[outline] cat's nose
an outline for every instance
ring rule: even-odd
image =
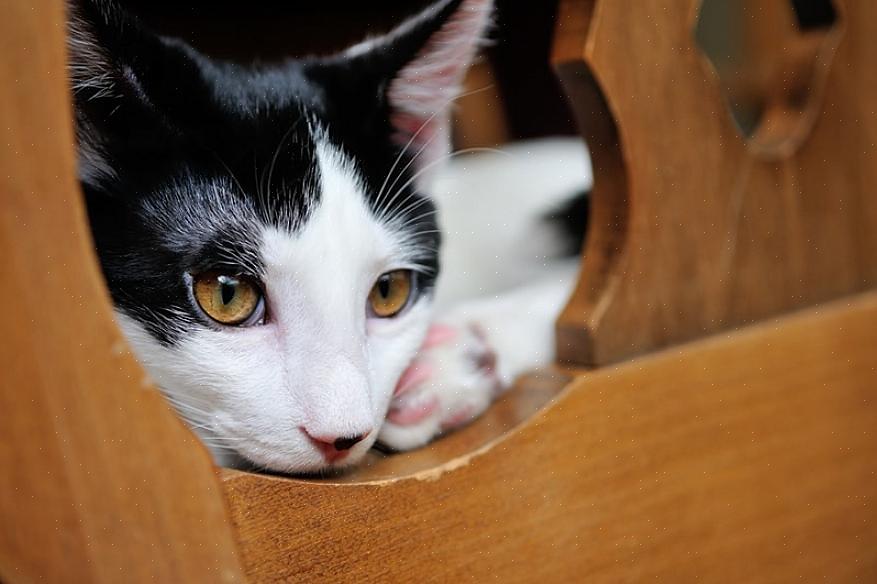
[[[352,436],[331,436],[313,435],[305,429],[305,431],[314,442],[318,443],[323,447],[330,447],[340,452],[349,450],[354,446],[366,438],[370,433],[370,431]]]
[[[362,434],[358,435],[349,437],[339,437],[333,441],[333,445],[335,449],[341,451],[348,450],[358,443],[364,439],[366,435]]]

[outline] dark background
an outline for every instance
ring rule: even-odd
[[[119,0],[158,32],[183,38],[206,55],[246,63],[257,61],[270,62],[296,56],[331,53],[371,36],[385,32],[430,2],[423,0],[335,0],[324,2],[274,2],[218,0],[211,2],[159,2],[144,0]],[[505,117],[504,139],[522,139],[550,135],[575,133],[575,128],[562,91],[550,67],[550,49],[557,3],[553,0],[524,1],[520,0],[497,0],[496,23],[481,66],[487,66]]]

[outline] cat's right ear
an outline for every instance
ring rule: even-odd
[[[79,177],[85,183],[94,186],[111,181],[115,176],[109,138],[111,134],[106,127],[114,112],[114,108],[122,106],[125,99],[121,68],[100,40],[112,19],[112,8],[98,2],[67,0],[67,23],[68,75],[74,99],[79,160]]]
[[[113,181],[123,169],[127,172],[148,171],[147,166],[155,167],[169,148],[174,134],[172,119],[181,119],[206,90],[194,59],[182,46],[163,41],[110,0],[68,0],[68,70],[74,99],[79,150],[79,174],[83,183],[97,187]]]
[[[424,170],[432,166],[448,152],[450,144],[450,114],[454,100],[460,95],[464,76],[484,41],[491,22],[494,0],[439,0],[389,33],[354,46],[323,65],[332,83],[324,82],[335,100],[343,100],[342,106],[336,108],[335,118],[346,116],[365,134],[374,130],[367,124],[375,118],[389,126],[389,140],[397,146],[415,154],[415,169]]]

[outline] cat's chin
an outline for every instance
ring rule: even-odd
[[[215,464],[220,467],[246,471],[254,470],[254,465],[247,459],[235,452],[224,450],[220,451],[208,448],[211,452]]]
[[[271,456],[271,460],[264,460],[257,454],[252,459],[243,454],[226,449],[215,449],[209,448],[213,457],[215,464],[221,467],[248,472],[271,473],[300,476],[325,476],[344,472],[356,466],[364,457],[368,451],[368,447],[344,452],[339,456],[327,457],[316,451],[309,461],[298,452],[287,460],[275,453]]]

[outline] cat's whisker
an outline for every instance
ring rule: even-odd
[[[417,193],[412,192],[399,203],[399,207],[393,215],[386,219],[387,223],[392,223],[398,219],[420,207],[432,202],[428,197],[421,197],[410,204],[405,204],[417,195]]]
[[[174,406],[194,412],[206,415],[210,415],[209,411],[192,404],[190,401],[199,399],[191,395],[188,395],[184,398],[175,396],[173,393],[166,392],[166,398]]]
[[[264,198],[261,186],[261,182],[259,178],[258,163],[255,152],[253,152],[253,165],[254,175],[253,175],[256,192],[256,197],[260,202],[264,209],[265,198]]]
[[[244,438],[228,436],[205,436],[201,438],[205,443],[212,444],[220,445],[227,444],[238,444],[246,441]],[[202,428],[209,431],[214,431],[214,429],[208,428]]]
[[[438,115],[447,111],[450,106],[457,100],[474,95],[492,88],[494,84],[489,84],[483,87],[457,95],[447,101],[424,121],[402,149],[388,172],[376,197],[376,207],[380,208],[381,199],[385,194],[384,190],[398,164],[411,145],[432,120]],[[393,184],[386,191],[392,190],[399,178],[410,166],[413,161],[416,160],[429,144],[434,140],[436,136],[432,136],[420,149],[404,168],[399,171]],[[383,209],[375,214],[380,218],[382,215]]]
[[[393,182],[387,189],[387,193],[392,192],[399,180],[403,177],[405,172],[414,164],[439,135],[438,133],[435,133],[427,140],[406,164],[396,175]],[[378,218],[383,218],[384,213],[390,209],[394,200],[400,191],[396,191],[392,197],[388,197],[385,205],[383,205],[378,214]],[[436,115],[435,112],[430,119]]]
[[[449,160],[458,156],[474,152],[489,152],[501,154],[509,156],[508,154],[502,151],[496,149],[483,147],[474,147],[456,151],[448,154],[437,159],[422,168],[397,190],[390,202],[400,194],[411,184],[419,178],[423,174],[429,171],[432,167],[440,165]],[[407,201],[414,193],[410,193],[408,197],[403,202]],[[395,215],[398,216],[400,212]]]
[[[437,208],[416,217],[408,217],[403,221],[393,224],[396,229],[403,231],[412,225],[416,224],[420,220],[438,213]],[[418,231],[415,235],[421,235],[426,232]],[[399,215],[395,217],[402,220],[404,218]],[[412,211],[418,207],[416,206],[412,206]]]
[[[376,197],[376,207],[381,203],[381,199],[384,194],[384,190],[387,186],[387,184],[398,164],[409,148],[419,135],[436,116],[444,110],[438,109],[423,122],[401,150],[387,174],[380,188]],[[409,167],[407,166],[401,170],[399,174],[402,173]],[[381,217],[381,211],[379,211],[376,216]],[[451,99],[445,106],[450,105]],[[432,142],[431,138],[427,143]]]
[[[224,168],[242,196],[246,196],[246,192],[237,177],[232,170],[220,156],[216,152],[212,152],[215,157]]]
[[[203,442],[212,449],[219,450],[231,453],[238,454],[238,449],[225,445],[212,443],[208,443],[204,438],[200,438]]]
[[[407,219],[405,222],[398,226],[399,229],[403,229],[411,225],[415,224],[419,221],[426,218],[437,214],[438,210],[431,210],[431,211],[424,213],[413,218]],[[418,231],[417,234],[420,235],[424,233]]]
[[[296,129],[302,118],[301,115],[290,127],[284,134],[274,152],[268,172],[267,183],[267,192],[270,197],[274,169],[276,165],[277,159],[282,149],[284,144],[291,134]]]
[[[422,124],[418,132],[435,117],[438,113],[449,112],[453,103],[457,100],[485,91],[493,87],[493,83],[485,86],[468,92],[462,93],[448,100]],[[434,141],[440,134],[436,133],[427,140],[407,164],[398,172],[394,181],[387,190],[392,191],[395,186],[408,168],[417,161],[423,153]]]
[[[391,201],[421,176],[435,167],[449,160],[466,154],[478,152],[493,153],[511,157],[511,155],[498,149],[485,147],[473,147],[471,148],[462,149],[441,157],[424,166],[399,188],[390,200]]]
[[[393,196],[389,199],[385,209],[382,211],[385,213],[389,211],[398,196],[403,193],[406,187],[411,182],[409,181],[393,194]],[[404,204],[413,197],[419,194],[415,188],[399,203],[400,206]],[[381,215],[381,219],[390,222],[394,220],[397,217],[404,213],[404,211],[397,211],[388,219]]]
[[[212,417],[212,415],[205,412],[193,411],[187,408],[181,407],[178,405],[172,405],[175,411],[189,423],[193,426],[199,426],[202,420]],[[203,429],[207,429],[206,425]]]
[[[165,390],[164,394],[168,402],[177,410],[181,410],[207,418],[211,418],[214,414],[207,410],[198,407],[190,403],[192,399],[198,399],[191,395],[185,396],[186,401],[182,401],[182,399]]]
[[[414,232],[414,236],[410,242],[406,241],[409,245],[416,245],[421,248],[428,249],[438,249],[438,247],[434,245],[429,245],[425,242],[415,240],[425,235],[430,235],[434,233],[442,233],[442,229],[428,229],[425,231],[418,231]]]

